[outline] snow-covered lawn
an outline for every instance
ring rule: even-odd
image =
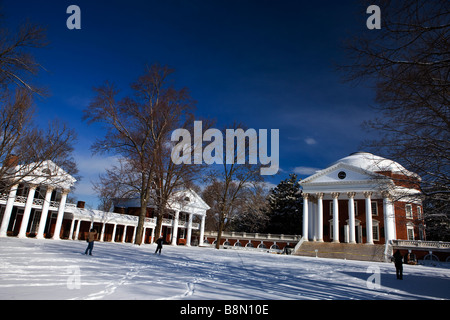
[[[161,256],[154,256],[155,245],[136,246],[129,244],[95,243],[93,256],[84,256],[87,242],[0,238],[0,299],[196,299],[244,300],[266,299],[450,299],[450,269],[424,266],[404,266],[404,281],[396,280],[394,264],[376,263],[290,256],[232,250],[217,250],[210,248],[164,246]],[[373,288],[379,278],[380,286]]]

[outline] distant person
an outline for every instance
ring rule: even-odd
[[[95,229],[91,229],[89,233],[87,238],[88,246],[85,252],[85,255],[87,255],[89,251],[89,255],[92,255],[92,251],[94,246],[94,241],[95,241],[97,236],[97,232]]]
[[[159,255],[161,255],[161,250],[163,246],[163,243],[164,241],[162,236],[161,236],[157,239],[156,244],[157,242],[157,248],[155,252],[155,254],[158,253],[159,250]]]
[[[398,279],[403,280],[403,258],[399,250],[397,250],[394,254],[394,262],[396,269],[397,280]]]

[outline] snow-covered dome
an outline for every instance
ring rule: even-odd
[[[389,171],[395,173],[399,173],[407,175],[414,175],[414,174],[405,169],[403,166],[396,162],[367,152],[356,152],[333,163],[331,166],[340,163],[348,164],[349,165],[360,168],[366,171],[372,172]]]

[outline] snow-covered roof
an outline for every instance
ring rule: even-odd
[[[25,165],[17,165],[14,170],[14,175],[20,182],[24,182],[38,185],[42,185],[51,186],[55,188],[67,189],[69,190],[74,185],[77,180],[60,167],[56,165],[53,161],[49,160],[44,161],[39,163],[32,163]]]
[[[205,215],[207,210],[211,209],[206,203],[196,192],[191,189],[184,189],[179,191],[174,192],[170,198],[167,205],[168,209],[177,210],[185,212],[193,213],[199,215]],[[115,206],[126,207],[140,207],[140,200],[137,198],[132,198],[128,199],[115,199]],[[154,206],[154,204],[151,200],[148,206],[150,207]]]
[[[375,172],[388,171],[395,173],[400,173],[406,175],[414,175],[413,173],[407,170],[401,165],[398,162],[375,155],[371,153],[360,151],[361,152],[356,152],[333,163],[329,166],[332,166],[338,163],[342,163],[346,164],[362,169],[362,170],[375,173]]]
[[[396,189],[396,191],[405,190],[411,193],[409,189],[396,186],[392,178],[381,173],[388,171],[394,173],[420,178],[417,175],[407,170],[397,162],[365,152],[356,152],[333,163],[325,169],[318,171],[314,174],[300,181],[303,192],[311,193],[312,192],[361,192],[370,190],[375,191]],[[417,193],[416,189],[413,193]]]

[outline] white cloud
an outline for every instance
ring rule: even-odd
[[[304,139],[305,143],[309,145],[313,145],[317,144],[317,141],[313,138],[307,137],[309,138],[306,138]]]
[[[78,154],[75,158],[80,174],[85,177],[89,177],[93,175],[97,177],[99,173],[104,173],[106,169],[110,168],[114,165],[118,164],[119,160],[119,156],[106,156],[108,157],[96,156],[84,155]]]
[[[314,174],[318,171],[320,170],[320,169],[312,167],[298,166],[300,167],[296,167],[293,169],[294,173],[301,175],[310,175]]]

